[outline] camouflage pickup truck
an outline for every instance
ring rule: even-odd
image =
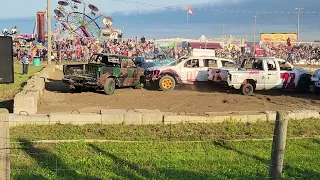
[[[144,69],[136,65],[129,57],[120,55],[99,53],[100,54],[93,54],[88,63],[86,64],[74,64],[64,65],[63,70],[64,75],[63,82],[70,85],[70,89],[80,92],[85,89],[104,90],[105,94],[110,95],[114,93],[116,87],[130,87],[141,88],[144,83]]]

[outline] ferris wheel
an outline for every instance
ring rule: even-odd
[[[105,27],[99,26],[98,22],[100,22],[106,26],[109,26],[106,23],[112,24],[112,18],[103,15],[99,10],[99,8],[92,4],[87,4],[82,0],[59,0],[58,3],[58,7],[54,11],[57,28],[59,28],[58,38],[70,38],[71,35],[74,38],[89,38],[96,39],[101,36],[101,30]],[[87,7],[90,11],[90,13],[86,13]]]

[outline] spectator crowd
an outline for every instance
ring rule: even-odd
[[[63,41],[55,41],[53,48],[53,56],[60,60],[69,60],[76,61],[74,60],[88,61],[92,55],[92,54],[97,53],[103,53],[118,54],[130,57],[132,58],[136,56],[144,56],[144,57],[148,54],[153,53],[157,53],[161,52],[166,54],[170,57],[174,58],[178,58],[189,53],[190,52],[183,49],[179,50],[174,48],[172,49],[168,49],[162,50],[156,47],[156,43],[153,41],[145,41],[143,42],[135,40],[130,39],[121,41],[112,40],[104,41],[99,41],[87,39],[80,39],[82,40],[73,41],[69,40]]]
[[[319,61],[320,59],[320,44],[316,43],[305,43],[297,44],[289,46],[288,45],[287,43],[266,42],[265,42],[261,44],[263,45],[262,46],[265,51],[266,56],[271,56],[280,58],[285,59],[292,59],[292,61],[297,62],[301,60],[305,60],[309,61],[312,60]]]
[[[83,38],[78,40],[70,40],[54,41],[52,47],[52,52],[51,56],[57,61],[63,60],[74,61],[88,61],[94,53],[104,53],[119,54],[133,58],[136,56],[141,56],[145,57],[151,53],[165,53],[168,57],[177,59],[183,56],[190,55],[192,48],[172,48],[163,49],[157,48],[155,41],[137,41],[136,39],[99,41],[90,39]],[[293,62],[298,62],[302,60],[310,61],[312,60],[318,62],[320,61],[320,43],[309,43],[289,45],[287,43],[279,42],[260,42],[260,50],[263,50],[263,56],[267,56],[278,57],[284,59],[288,59]],[[44,48],[36,48],[36,45],[31,43],[30,47],[24,47],[19,44],[14,47],[14,54],[20,61],[27,53],[31,58],[37,56],[43,59],[47,56],[47,50]],[[233,59],[237,59],[242,55],[239,49],[236,50],[234,47],[230,49],[216,49],[216,56]]]

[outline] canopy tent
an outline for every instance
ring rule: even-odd
[[[222,49],[221,45],[220,44],[220,43],[204,42],[189,42],[189,46],[192,48],[203,49]]]

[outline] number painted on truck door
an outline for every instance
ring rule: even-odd
[[[294,84],[295,77],[295,73],[281,73],[280,76],[281,79],[283,79],[283,84],[282,88],[284,89],[291,88],[295,88],[295,82]]]

